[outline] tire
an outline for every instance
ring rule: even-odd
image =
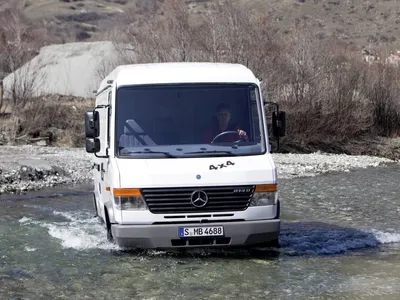
[[[114,239],[112,235],[111,226],[111,224],[109,220],[107,209],[108,208],[104,207],[105,211],[105,224],[107,235],[107,240],[110,242],[115,243]]]
[[[111,226],[107,226],[107,240],[110,242],[114,243],[114,241],[111,230]]]
[[[95,194],[93,192],[93,204],[95,212],[94,218],[95,217],[99,217],[97,207]]]

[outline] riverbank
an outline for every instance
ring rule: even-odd
[[[91,155],[85,152],[83,148],[42,147],[42,146],[25,145],[23,146],[0,146],[0,194],[20,193],[27,191],[39,190],[47,187],[51,187],[66,184],[78,184],[92,181]]]
[[[326,153],[343,154],[354,156],[367,156],[388,158],[389,159],[399,161],[400,159],[400,138],[398,137],[391,138],[375,136],[366,137],[362,137],[348,141],[345,143],[332,142],[328,139],[321,139],[316,142],[306,142],[293,138],[285,137],[281,143],[281,152],[292,153],[312,153],[322,151]]]
[[[28,145],[21,146],[0,146],[0,194],[6,194],[21,193],[66,184],[70,185],[75,184],[89,183],[93,180],[92,175],[92,155],[85,152],[84,148],[73,148],[47,147]],[[380,157],[368,156],[360,156],[340,154],[329,154],[318,152],[307,154],[285,154],[277,153],[272,155],[278,168],[278,176],[281,178],[288,178],[309,176],[313,176],[330,172],[344,172],[359,168],[374,167],[395,162],[394,160]]]

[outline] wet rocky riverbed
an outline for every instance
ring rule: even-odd
[[[93,216],[90,184],[78,185],[71,188],[58,187],[20,195],[0,195],[0,299],[240,299],[400,299],[400,187],[399,183],[400,165],[393,164],[311,177],[287,178],[280,181],[283,220],[280,250],[258,249],[250,252],[242,250],[191,250],[180,254],[155,251],[134,252],[120,249],[107,242],[104,229]]]

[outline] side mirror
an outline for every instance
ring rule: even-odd
[[[272,125],[273,135],[276,137],[281,137],[285,136],[286,128],[286,115],[285,111],[281,111],[277,112],[275,110],[272,114]]]
[[[85,140],[86,152],[91,153],[98,153],[100,150],[100,140],[97,138],[86,138]]]
[[[275,106],[275,111],[272,112],[272,134],[276,139],[276,150],[278,151],[280,147],[280,142],[279,138],[285,136],[286,126],[286,115],[285,111],[280,111],[279,108],[279,104],[275,102],[269,102],[265,101],[264,104],[268,105],[272,105]]]
[[[99,115],[98,111],[94,111],[86,112],[85,115],[85,137],[88,138],[96,138],[99,136],[100,132],[99,119]]]

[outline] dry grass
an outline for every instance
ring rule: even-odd
[[[0,129],[11,143],[34,143],[39,140],[46,140],[49,145],[71,147],[82,147],[84,144],[84,124],[83,120],[84,112],[91,110],[94,106],[94,100],[57,95],[42,97],[32,99],[26,107],[16,113],[12,112],[8,115],[0,118]]]

